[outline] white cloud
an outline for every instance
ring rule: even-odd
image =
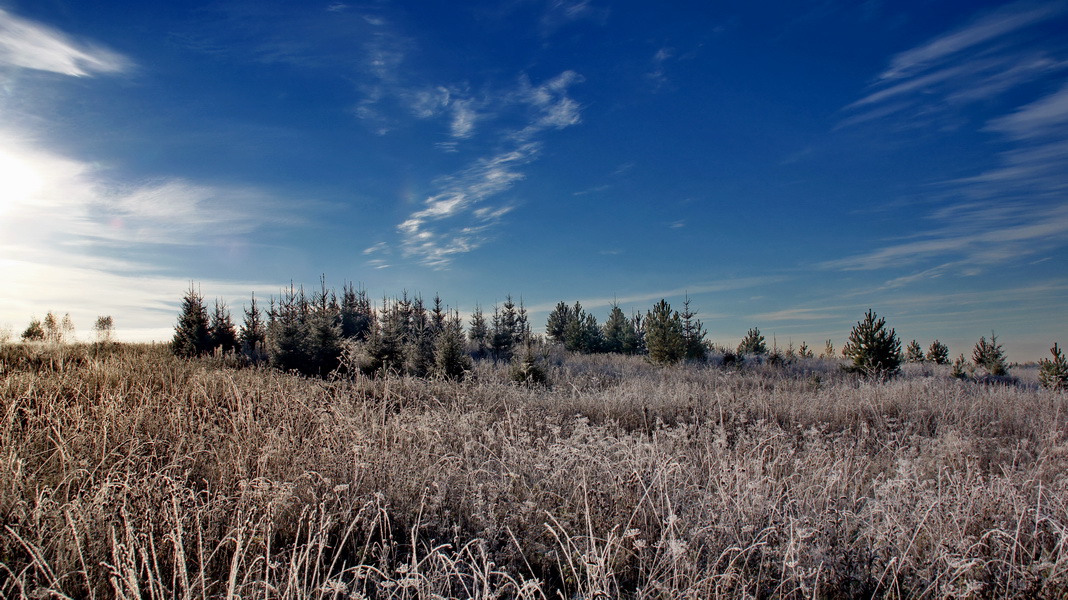
[[[164,274],[175,267],[187,273],[193,265],[182,265],[182,252],[199,251],[214,245],[228,249],[247,242],[250,233],[287,215],[276,200],[252,188],[203,185],[176,178],[117,186],[104,171],[88,163],[39,149],[25,137],[0,129],[0,272],[4,272],[4,292],[0,299],[0,322],[23,322],[46,311],[71,312],[76,324],[87,331],[97,315],[112,314],[121,339],[140,340],[157,333],[162,317],[169,321],[189,280]],[[254,290],[277,291],[278,285],[205,283],[205,293],[233,303],[241,303]],[[159,255],[170,256],[165,265],[159,262]]]
[[[1064,12],[1064,4],[1059,2],[1049,2],[1037,5],[1032,2],[1017,2],[1005,6],[959,30],[939,36],[922,45],[899,54],[893,58],[889,67],[879,76],[882,81],[902,79],[950,59],[965,51],[997,40],[1026,27],[1039,23]]]
[[[982,102],[982,110],[995,112],[982,129],[1004,148],[994,156],[998,164],[973,175],[940,183],[936,198],[943,207],[926,216],[927,227],[906,240],[876,242],[872,250],[825,263],[824,267],[847,270],[916,269],[888,280],[883,289],[902,287],[927,278],[976,275],[992,265],[1032,259],[1037,255],[1065,245],[1068,235],[1068,207],[1063,203],[1068,184],[1068,84],[1021,105],[1013,96],[1014,104],[1008,106],[1008,92],[1021,97],[1038,87],[1025,85],[1040,79],[1061,81],[1068,65],[1060,39],[1052,42],[1033,26],[1064,22],[1068,4],[1019,2],[1004,6],[966,26],[894,56],[867,95],[845,108],[856,113],[842,121],[840,128],[880,120],[911,126],[924,122],[930,127],[980,113],[957,113],[965,105]]]
[[[1064,84],[1058,91],[1022,107],[1013,113],[994,120],[988,126],[989,130],[1002,133],[1016,140],[1026,140],[1052,136],[1063,137],[1068,131],[1068,84]]]
[[[0,8],[0,64],[21,68],[53,72],[65,75],[81,77],[97,73],[118,73],[130,68],[131,62],[121,54],[93,44],[79,43],[63,33],[45,25],[15,16]]]
[[[423,208],[412,213],[397,226],[404,255],[434,268],[445,268],[458,256],[479,248],[489,239],[489,230],[515,207],[512,203],[488,204],[491,200],[506,192],[526,176],[521,169],[539,156],[542,145],[536,138],[545,130],[565,128],[581,122],[581,106],[568,95],[569,87],[583,79],[573,71],[566,71],[536,87],[523,78],[516,92],[500,95],[497,108],[502,109],[510,102],[529,108],[525,126],[504,134],[501,142],[506,148],[490,156],[475,160],[470,166],[437,182],[438,191],[424,201]],[[456,138],[468,133],[465,125],[458,128],[454,119],[453,134]],[[451,100],[446,100],[452,107],[467,105]]]

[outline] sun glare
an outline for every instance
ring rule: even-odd
[[[17,205],[31,202],[36,194],[43,188],[44,182],[43,177],[28,161],[24,160],[5,150],[0,150],[0,214],[7,213]]]

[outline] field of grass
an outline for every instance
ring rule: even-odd
[[[483,362],[463,383],[395,377],[324,381],[255,368],[233,369],[212,360],[178,360],[164,346],[0,346],[0,597],[9,598],[849,598],[1068,597],[1068,395],[1030,385],[981,385],[952,379],[942,368],[914,367],[890,382],[872,383],[841,373],[835,362],[812,359],[781,368],[656,367],[626,356],[563,356],[551,365],[549,387],[523,387],[510,382],[507,366]]]

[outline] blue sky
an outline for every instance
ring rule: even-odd
[[[0,0],[0,323],[15,333],[49,310],[70,314],[85,337],[97,315],[112,315],[121,338],[168,340],[182,292],[195,280],[208,298],[222,297],[238,313],[253,291],[264,299],[292,281],[314,287],[323,272],[334,287],[353,280],[378,298],[405,290],[442,298],[462,311],[521,296],[539,327],[555,302],[579,300],[603,321],[611,302],[642,312],[663,296],[676,305],[687,292],[716,343],[735,345],[753,325],[780,344],[840,345],[870,306],[907,340],[944,340],[955,356],[995,330],[1011,360],[1035,360],[1068,336],[1068,5],[1063,2],[903,2],[659,3],[586,0],[519,0],[508,2],[102,2]]]

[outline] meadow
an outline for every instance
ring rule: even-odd
[[[953,379],[947,366],[907,365],[902,375],[882,383],[844,373],[836,360],[803,359],[785,366],[653,365],[635,356],[547,353],[548,385],[514,384],[507,365],[480,360],[462,382],[401,376],[304,378],[265,368],[238,368],[222,359],[176,359],[168,345],[8,345],[0,348],[0,598],[391,598],[1058,598],[1068,596],[1068,394],[1041,389],[1027,369],[1015,369],[1016,383],[991,385]]]

